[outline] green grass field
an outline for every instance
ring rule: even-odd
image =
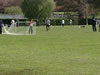
[[[91,26],[87,26],[86,28],[79,28],[78,26],[74,26],[70,27],[71,26],[62,27],[58,26],[60,27],[51,27],[51,30],[47,32],[45,29],[45,27],[37,27],[37,35],[33,36],[29,35],[30,36],[23,36],[5,35],[0,35],[0,75],[100,75],[100,32],[92,32],[92,30]]]

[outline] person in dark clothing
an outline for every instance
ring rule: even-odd
[[[0,34],[2,34],[2,20],[0,20]]]
[[[93,32],[96,32],[96,20],[94,19],[92,19],[92,26]]]

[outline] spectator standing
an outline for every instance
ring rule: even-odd
[[[92,26],[93,32],[96,32],[97,28],[96,30],[96,19],[94,17],[92,20]]]
[[[33,32],[33,27],[32,29],[33,25],[33,22],[34,24],[33,19],[31,19],[31,21],[29,23],[29,34],[32,34]]]
[[[0,20],[0,34],[2,34],[2,20]]]
[[[63,18],[62,23],[63,28],[65,24],[65,20]]]

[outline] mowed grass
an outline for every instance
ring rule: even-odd
[[[80,28],[77,26],[70,26],[60,27],[53,26],[55,27],[51,27],[51,30],[47,32],[45,28],[46,27],[37,27],[37,35],[33,36],[29,35],[25,36],[4,35],[0,35],[0,75],[100,75],[100,32],[92,32],[92,30],[91,26],[87,26],[84,28]]]

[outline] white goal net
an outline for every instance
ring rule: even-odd
[[[10,25],[10,27],[3,25],[3,34],[16,35],[36,35],[36,23],[35,21],[31,27],[30,28],[29,21],[20,21],[15,23],[14,23]]]

